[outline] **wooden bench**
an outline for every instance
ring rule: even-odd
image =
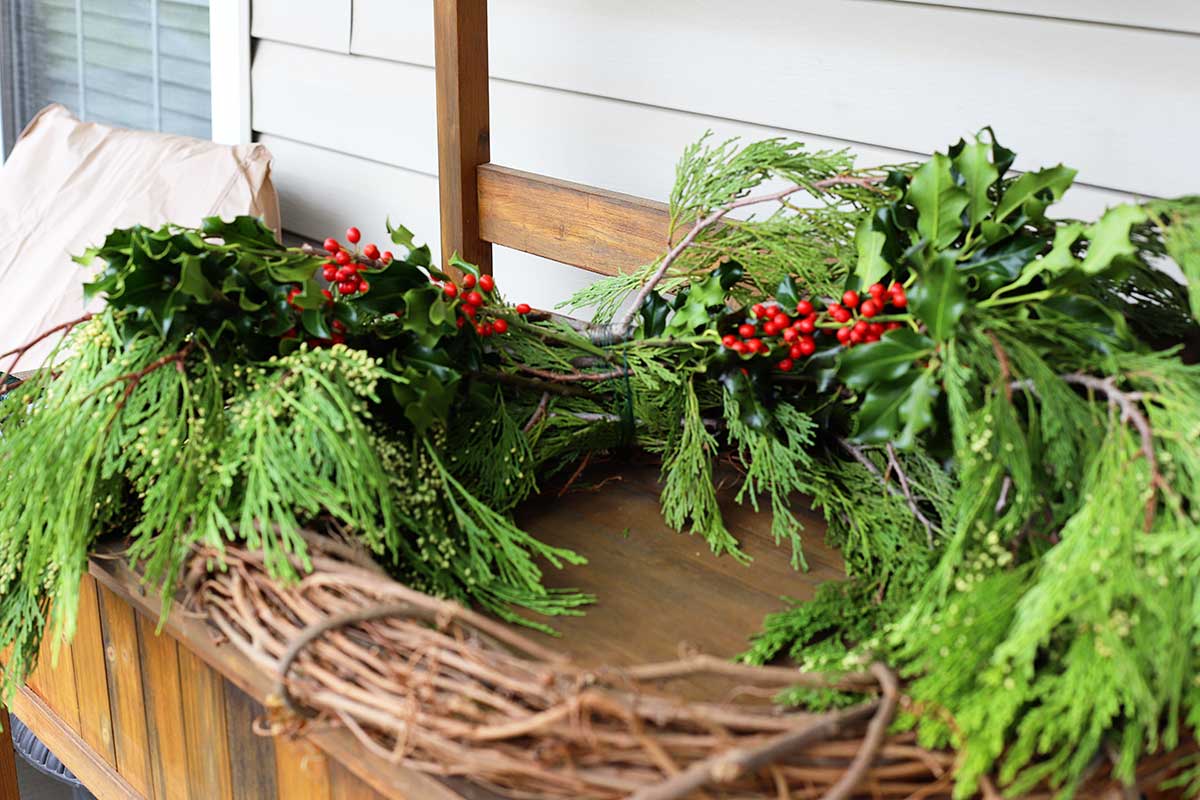
[[[176,607],[157,636],[158,597],[144,592],[113,544],[95,555],[83,587],[78,634],[52,667],[47,645],[42,664],[10,706],[101,800],[348,799],[438,800],[491,796],[462,782],[445,783],[384,761],[362,749],[345,730],[318,726],[296,741],[257,736],[253,731],[274,678],[230,648],[216,644],[206,623]],[[704,539],[670,531],[661,521],[655,465],[611,463],[592,468],[561,499],[551,490],[519,510],[520,523],[541,539],[584,553],[591,563],[548,575],[554,585],[578,587],[600,598],[584,617],[555,620],[561,649],[590,664],[668,660],[684,646],[725,658],[742,651],[767,612],[782,608],[781,595],[809,598],[818,584],[843,576],[840,557],[823,543],[825,527],[818,515],[802,513],[810,572],[798,573],[789,566],[790,549],[777,548],[769,532],[770,518],[733,504],[729,491],[721,497],[728,524],[755,562],[750,568],[711,554]],[[443,257],[457,253],[490,273],[492,244],[514,248],[608,275],[655,260],[668,245],[668,217],[663,204],[490,164],[486,0],[434,0]],[[17,797],[10,763],[0,757],[0,797]]]

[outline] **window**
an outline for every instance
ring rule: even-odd
[[[41,107],[56,102],[67,106],[82,119],[127,127],[183,134],[203,138],[211,138],[211,86],[209,32],[209,0],[0,0],[0,23],[4,40],[0,48],[0,91],[6,151],[14,137]]]

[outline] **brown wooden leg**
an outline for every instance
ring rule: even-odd
[[[16,756],[14,748],[9,714],[6,708],[0,707],[0,723],[3,727],[3,731],[0,735],[0,796],[6,800],[19,800],[20,796],[16,766]]]

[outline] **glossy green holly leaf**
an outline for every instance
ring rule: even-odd
[[[741,263],[733,259],[729,259],[722,262],[711,272],[716,278],[721,288],[726,292],[733,288],[737,283],[741,281],[745,274],[745,269]]]
[[[411,289],[404,293],[403,298],[404,315],[402,319],[405,329],[416,335],[421,345],[428,348],[435,346],[445,332],[442,323],[433,323],[431,310],[438,295],[427,286]]]
[[[1145,209],[1139,206],[1124,204],[1109,209],[1101,218],[1086,229],[1085,234],[1089,240],[1088,250],[1079,267],[1086,275],[1095,275],[1107,270],[1124,259],[1134,255],[1136,248],[1130,237],[1133,226],[1147,221],[1149,217]]]
[[[967,306],[967,294],[964,276],[957,270],[953,253],[941,252],[927,262],[917,281],[908,293],[910,306],[919,319],[924,322],[930,335],[936,340],[943,341],[954,335],[957,325]]]
[[[977,138],[971,142],[961,141],[952,152],[952,164],[964,181],[964,186],[968,199],[966,210],[969,224],[973,226],[983,221],[992,211],[994,204],[988,192],[1001,175],[989,158],[991,148],[982,140]]]
[[[310,336],[321,339],[330,339],[332,336],[332,331],[329,326],[326,316],[321,310],[315,309],[306,309],[301,314],[301,323],[303,328]]]
[[[784,278],[779,284],[775,292],[774,298],[782,309],[789,314],[793,314],[800,299],[799,293],[793,277],[789,275]]]
[[[639,311],[642,321],[642,337],[653,338],[661,336],[666,328],[668,318],[672,311],[671,305],[656,291],[652,291],[646,298]]]
[[[399,379],[393,386],[393,393],[403,409],[406,417],[419,432],[423,432],[435,424],[446,422],[454,402],[462,374],[451,367],[448,354],[443,350],[414,345],[401,353],[394,351],[388,355],[389,368]]]
[[[204,274],[204,267],[205,259],[202,255],[180,254],[175,260],[181,265],[178,290],[204,304],[211,302],[217,292]]]
[[[853,438],[857,442],[869,444],[889,442],[894,439],[901,425],[901,409],[908,397],[909,392],[915,380],[915,375],[909,374],[895,381],[873,385],[866,393],[856,415],[856,432]]]
[[[414,265],[426,268],[430,267],[432,263],[431,253],[428,245],[416,246],[413,232],[402,225],[393,227],[389,217],[385,222],[386,229],[393,244],[403,247],[408,251],[405,260]],[[447,276],[438,270],[437,275],[440,279],[445,280]]]
[[[271,249],[279,248],[274,231],[265,225],[261,219],[246,215],[240,215],[229,221],[225,221],[218,217],[208,217],[203,219],[200,228],[202,234],[207,238],[221,239],[225,245],[244,245],[259,246]]]
[[[899,449],[911,449],[916,445],[919,435],[934,425],[934,405],[940,393],[934,369],[930,367],[920,373],[909,389],[899,408],[900,429],[894,443]]]
[[[721,373],[719,379],[726,392],[736,399],[739,413],[739,420],[748,427],[754,430],[764,430],[770,425],[771,417],[770,413],[761,400],[761,394],[765,379],[760,365],[751,365],[738,359],[732,366]]]
[[[855,243],[857,254],[855,273],[859,280],[860,285],[865,286],[878,282],[892,269],[883,255],[888,238],[883,231],[878,229],[875,214],[861,219],[855,234]]]
[[[951,161],[947,155],[936,153],[915,171],[908,190],[907,199],[918,212],[916,226],[921,238],[935,248],[940,249],[951,245],[962,231],[961,216],[969,201],[967,191],[956,183],[951,171]]]
[[[840,358],[839,375],[843,383],[859,391],[875,384],[895,381],[914,369],[918,361],[931,355],[935,346],[934,340],[905,327],[888,332],[876,343],[860,345],[846,351]]]
[[[1048,203],[1059,200],[1073,182],[1076,171],[1061,165],[1023,174],[1007,187],[994,212],[993,219],[997,221],[1003,221],[1011,214],[1032,204],[1030,217],[1040,217]],[[1050,199],[1040,199],[1044,192]]]
[[[985,295],[989,295],[998,289],[1016,280],[1027,265],[1034,261],[1045,246],[1045,240],[1039,237],[1029,236],[1019,236],[978,251],[966,261],[959,264],[958,268],[967,278],[969,288]]]
[[[384,315],[404,310],[409,292],[425,292],[429,294],[428,302],[432,303],[434,297],[442,291],[430,283],[427,274],[416,266],[407,262],[395,260],[384,270],[372,272],[370,280],[370,290],[366,294],[354,296],[351,302],[363,312],[376,315]],[[424,312],[428,314],[427,304]]]
[[[724,282],[730,275],[730,271],[722,272],[718,268],[703,278],[690,283],[686,289],[677,296],[676,311],[668,323],[664,333],[670,336],[689,334],[712,323],[715,311],[725,308],[727,292]]]

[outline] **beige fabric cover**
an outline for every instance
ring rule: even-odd
[[[225,146],[186,137],[122,129],[78,120],[60,104],[43,109],[26,128],[0,172],[0,354],[19,346],[52,326],[80,316],[85,310],[81,284],[96,272],[73,263],[71,257],[102,241],[111,229],[139,224],[156,227],[166,222],[195,226],[206,216],[232,217],[243,213],[258,216],[279,232],[278,200],[270,178],[270,153],[263,145]],[[23,357],[17,370],[24,371],[41,365],[54,342],[48,341]],[[0,363],[0,374],[9,360]]]

